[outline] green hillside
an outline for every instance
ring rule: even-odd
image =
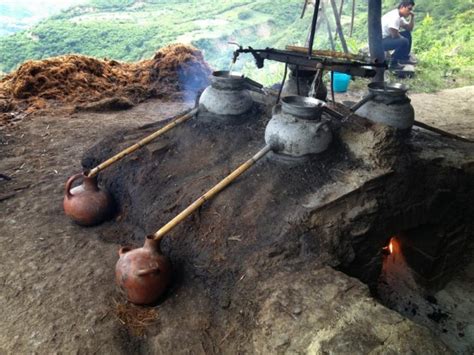
[[[162,46],[176,42],[190,43],[202,50],[207,61],[215,68],[229,68],[233,47],[227,41],[235,41],[245,46],[283,48],[287,44],[302,45],[305,41],[310,23],[312,7],[304,18],[300,19],[302,0],[222,0],[218,1],[202,0],[179,1],[175,0],[91,0],[85,5],[77,6],[41,22],[30,30],[0,38],[0,71],[9,72],[28,59],[40,59],[63,54],[75,53],[126,61],[134,61],[150,57]],[[420,61],[418,78],[414,81],[424,85],[420,90],[433,90],[441,87],[464,84],[473,82],[474,47],[472,38],[474,10],[471,0],[440,1],[421,0],[416,3],[417,21],[414,36],[415,51]],[[367,1],[358,1],[353,38],[347,38],[351,51],[355,52],[367,45]],[[237,68],[249,71],[258,79],[270,83],[281,76],[281,65],[267,63],[265,71],[255,71],[250,56],[239,61]],[[318,31],[315,48],[330,49],[326,27],[323,23]],[[344,3],[342,22],[348,37],[352,0]],[[385,2],[385,11],[394,6],[395,1]]]

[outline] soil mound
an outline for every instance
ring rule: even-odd
[[[208,84],[208,77],[211,71],[200,51],[190,45],[174,44],[159,50],[152,59],[142,61],[134,63],[121,63],[114,60],[102,60],[80,55],[68,55],[42,60],[34,60],[25,62],[19,69],[0,80],[0,126],[7,123],[18,114],[27,115],[42,109],[49,109],[69,105],[83,105],[109,98],[120,97],[127,99],[135,104],[151,97],[167,98],[179,94],[193,95]]]

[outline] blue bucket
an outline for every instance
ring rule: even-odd
[[[350,75],[343,73],[338,72],[334,72],[333,89],[336,92],[346,92],[348,88],[351,77]]]

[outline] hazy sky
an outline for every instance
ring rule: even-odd
[[[21,6],[32,8],[40,8],[45,6],[50,7],[56,6],[62,8],[70,6],[78,3],[85,2],[85,0],[0,0],[0,5]]]

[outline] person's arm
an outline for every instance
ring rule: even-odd
[[[400,34],[398,30],[394,28],[389,28],[388,30],[390,34],[390,37],[393,38],[399,38],[400,36]]]
[[[410,14],[410,21],[401,25],[404,29],[408,31],[412,31],[414,27],[415,23],[415,15],[412,11]]]

